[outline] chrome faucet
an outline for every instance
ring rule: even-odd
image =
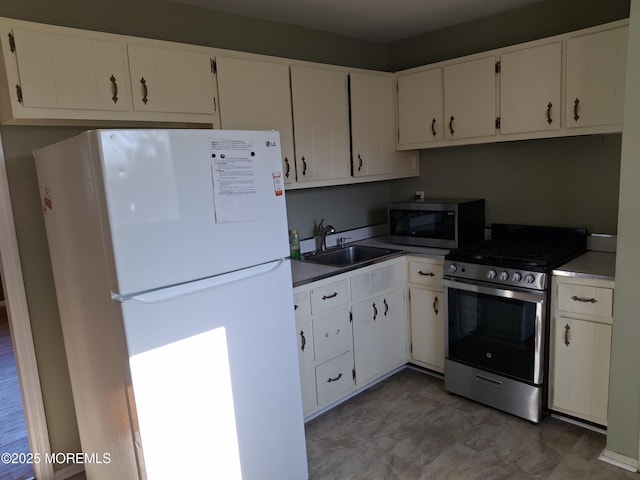
[[[326,242],[326,235],[331,234],[337,233],[335,229],[332,225],[328,225],[324,226],[324,219],[322,219],[318,227],[319,243],[319,247],[322,252],[327,251]]]

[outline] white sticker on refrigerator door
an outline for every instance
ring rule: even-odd
[[[215,219],[216,223],[225,223],[253,221],[257,219],[256,167],[255,154],[251,146],[244,142],[218,140],[211,142],[211,163],[213,180]]]

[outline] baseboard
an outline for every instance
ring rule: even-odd
[[[71,478],[74,476],[84,472],[84,465],[81,463],[77,463],[73,464],[70,464],[62,468],[55,471],[54,474],[54,480],[66,480]]]
[[[640,468],[640,464],[638,460],[626,456],[612,451],[605,448],[601,453],[598,458],[598,460],[602,461],[626,470],[633,472],[638,472]]]

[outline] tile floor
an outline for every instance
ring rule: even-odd
[[[393,479],[466,480],[520,479],[557,480],[606,480],[640,479],[640,475],[598,461],[597,457],[605,445],[605,436],[551,417],[546,418],[538,425],[444,392],[443,381],[410,369],[406,369],[308,423],[306,429],[310,479],[389,480]]]

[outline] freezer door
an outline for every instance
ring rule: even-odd
[[[278,262],[194,284],[191,293],[181,287],[126,300],[122,304],[129,353],[133,393],[147,478],[209,478],[254,480],[273,479],[307,479],[307,468],[302,406],[298,368],[289,260]]]
[[[96,182],[105,188],[97,188],[98,196],[104,189],[104,199],[100,199],[106,252],[113,269],[112,290],[118,294],[129,294],[154,289],[237,270],[288,256],[287,220],[281,168],[279,134],[273,131],[165,130],[99,130],[91,133],[92,164]]]

